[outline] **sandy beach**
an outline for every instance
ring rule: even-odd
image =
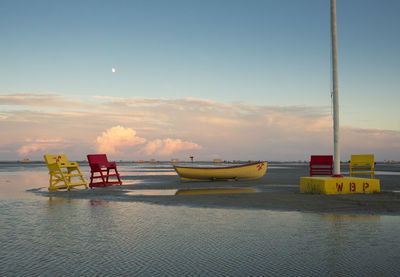
[[[46,196],[109,201],[141,202],[162,205],[193,206],[198,207],[252,209],[262,209],[284,211],[295,211],[321,213],[350,214],[389,214],[396,215],[400,214],[400,193],[395,191],[400,191],[400,175],[395,175],[399,173],[377,175],[381,183],[381,192],[372,194],[325,195],[317,194],[299,194],[299,178],[307,175],[308,166],[304,164],[298,164],[294,166],[286,165],[281,168],[277,164],[268,170],[266,175],[262,178],[254,180],[226,181],[180,181],[177,175],[171,175],[148,177],[140,183],[130,184],[126,182],[121,186],[116,186],[83,190],[50,192],[44,191],[32,191]],[[209,194],[195,195],[175,195],[176,191],[184,189],[205,189],[207,188],[255,188],[258,192],[248,193]],[[390,172],[394,170],[398,170],[398,166],[378,165],[377,172],[381,171]]]

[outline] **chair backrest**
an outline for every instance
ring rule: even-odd
[[[333,156],[331,155],[312,155],[310,159],[310,166],[332,166],[333,164]]]
[[[351,165],[360,166],[365,165],[369,165],[372,167],[374,164],[374,154],[367,154],[365,155],[351,155],[351,159],[350,163]]]
[[[44,158],[48,167],[49,165],[60,162],[61,163],[68,163],[68,159],[67,159],[66,155],[62,154],[57,154],[59,155],[44,155]]]
[[[309,165],[310,172],[310,176],[317,175],[332,175],[333,167],[333,156],[331,155],[312,155],[310,159],[310,167]]]
[[[106,154],[88,154],[87,157],[90,167],[92,168],[92,166],[97,165],[101,166],[109,164],[108,163],[108,162]]]

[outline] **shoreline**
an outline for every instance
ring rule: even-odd
[[[47,189],[49,176],[45,167],[40,170],[3,172],[0,176],[0,184],[6,196],[14,197],[22,192],[25,196],[34,195],[47,198],[59,198],[82,199],[97,201],[112,201],[137,202],[160,205],[211,208],[246,209],[256,209],[280,211],[291,211],[336,214],[375,214],[400,215],[400,168],[396,165],[378,165],[376,171],[381,173],[377,177],[380,181],[381,192],[372,194],[342,194],[333,195],[311,194],[300,194],[300,177],[309,175],[307,164],[286,165],[288,166],[275,165],[269,166],[266,174],[261,178],[257,179],[233,181],[181,181],[172,168],[165,168],[161,171],[151,169],[147,175],[147,169],[142,171],[128,165],[123,166],[121,178],[123,185],[110,187],[89,189],[85,190],[80,187],[73,191],[63,191],[49,192]],[[218,188],[235,188],[256,189],[258,192],[244,193],[218,194],[184,195],[175,195],[176,190],[201,189],[215,189]],[[155,193],[151,195],[132,195],[139,190],[149,190]],[[347,168],[343,166],[342,170],[344,175],[348,173]],[[90,175],[86,172],[86,177]]]
[[[392,192],[382,192],[371,194],[352,194],[334,195],[312,194],[299,194],[299,186],[285,185],[258,184],[254,181],[240,184],[240,182],[221,181],[217,182],[197,182],[185,183],[173,182],[168,184],[140,185],[130,185],[114,186],[84,190],[51,192],[43,191],[30,191],[48,197],[57,197],[75,199],[82,199],[98,201],[138,202],[159,205],[210,208],[249,209],[256,209],[276,211],[321,213],[328,214],[357,214],[380,215],[400,215],[400,193]],[[225,188],[255,188],[258,192],[248,193],[207,194],[195,195],[131,195],[130,193],[142,190],[159,192],[171,190],[192,189]]]

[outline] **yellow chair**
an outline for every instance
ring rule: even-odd
[[[69,190],[74,187],[84,185],[87,190],[87,184],[83,177],[81,171],[80,173],[79,167],[77,162],[68,162],[66,155],[43,155],[49,170],[50,180],[50,185],[48,189],[50,191],[55,191],[59,189],[65,189]],[[73,182],[71,177],[76,177],[80,180],[77,182]]]
[[[350,173],[351,178],[352,176],[353,178],[355,174],[362,174],[371,175],[372,180],[374,177],[374,164],[375,166],[374,160],[374,156],[373,154],[369,154],[367,155],[351,155],[351,160],[349,165]]]

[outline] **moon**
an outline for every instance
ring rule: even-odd
[[[116,72],[116,69],[114,67],[110,70],[114,73]]]

